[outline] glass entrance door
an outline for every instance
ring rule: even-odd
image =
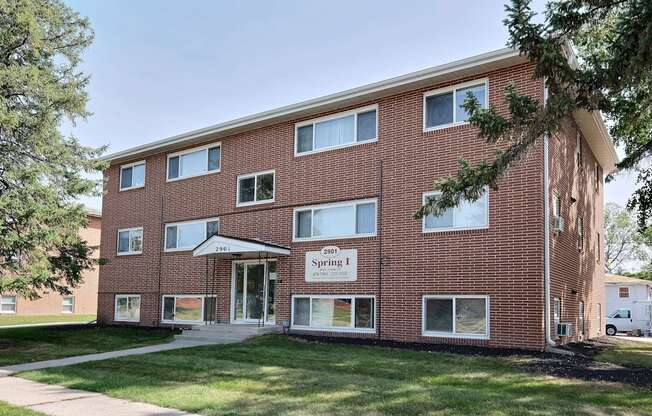
[[[273,323],[274,317],[274,309],[276,266],[276,262],[260,262],[256,260],[248,262],[234,262],[234,268],[233,285],[234,289],[233,298],[233,321],[240,322],[258,322]]]

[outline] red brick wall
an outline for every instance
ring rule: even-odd
[[[94,268],[83,273],[83,280],[77,288],[72,289],[72,295],[74,298],[74,310],[73,315],[82,315],[95,314],[97,310],[98,276],[99,275],[98,268]],[[62,314],[62,304],[63,298],[60,294],[44,291],[40,293],[40,298],[34,300],[18,297],[16,303],[16,315],[58,315]],[[101,218],[93,216],[88,216],[89,222],[88,226],[80,231],[81,237],[87,242],[90,247],[100,247],[101,223]],[[99,251],[97,250],[92,254],[96,259],[99,255]]]
[[[594,337],[603,334],[605,308],[604,287],[604,259],[596,253],[597,234],[600,233],[600,245],[603,246],[603,219],[604,185],[597,175],[598,164],[586,140],[582,137],[583,155],[582,167],[578,167],[576,154],[577,125],[569,120],[563,127],[560,133],[550,139],[550,184],[551,222],[552,220],[552,200],[554,193],[561,198],[561,215],[565,221],[565,228],[563,232],[554,232],[551,227],[550,247],[551,251],[551,297],[561,299],[562,309],[561,322],[573,323],[573,333],[571,337],[558,340],[564,342]],[[584,219],[584,243],[582,249],[578,249],[578,237],[577,218],[579,214]],[[584,335],[579,333],[579,304],[583,300],[585,311],[584,315],[585,327]],[[597,303],[601,304],[602,317],[598,319]]]
[[[294,124],[297,120],[220,139],[222,146],[221,172],[174,182],[165,182],[165,153],[147,157],[145,188],[118,192],[119,164],[106,169],[107,191],[103,199],[104,223],[101,255],[110,261],[100,269],[100,320],[113,321],[113,300],[116,293],[142,293],[141,325],[156,325],[160,315],[160,294],[204,294],[206,286],[206,259],[193,259],[190,252],[166,253],[162,251],[163,223],[219,216],[222,234],[263,239],[292,247],[292,256],[279,261],[279,281],[277,295],[277,324],[289,319],[292,294],[372,294],[378,298],[380,335],[385,339],[428,342],[450,341],[502,347],[543,348],[543,150],[539,145],[514,167],[500,183],[500,189],[489,193],[489,229],[422,234],[421,223],[410,218],[421,202],[422,193],[431,190],[433,180],[456,172],[461,157],[475,161],[493,157],[494,149],[476,137],[478,132],[466,125],[423,133],[422,111],[423,93],[442,84],[366,103],[379,105],[379,141],[295,158],[294,153]],[[379,201],[378,236],[322,242],[292,242],[292,210],[296,206],[378,197]],[[424,294],[474,294],[490,296],[490,341],[474,341],[421,337],[421,299]],[[354,282],[308,283],[304,281],[304,252],[332,244],[343,248],[358,248],[358,280]],[[514,81],[520,91],[542,99],[542,83],[532,79],[532,66],[526,64],[449,83],[450,84],[488,77],[490,104],[505,112],[504,87]],[[247,208],[235,208],[237,175],[271,169],[276,169],[276,202]],[[144,226],[144,249],[142,255],[115,257],[117,229]],[[229,320],[231,262],[218,262],[218,320]],[[382,256],[382,291],[378,290]]]

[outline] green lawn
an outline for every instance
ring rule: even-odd
[[[71,356],[116,350],[165,342],[172,340],[173,334],[167,330],[155,330],[135,328],[102,327],[70,328],[53,326],[49,327],[10,328],[0,329],[0,366],[60,358]]]
[[[41,416],[45,414],[38,412],[23,408],[19,407],[12,406],[5,402],[0,401],[0,416]]]
[[[355,346],[308,343],[281,336],[266,336],[240,344],[199,347],[123,358],[31,372],[20,374],[29,379],[103,393],[119,398],[141,401],[207,415],[368,415],[372,414],[415,415],[635,415],[652,414],[652,395],[649,390],[615,384],[595,383],[528,374],[518,370],[512,360]]]
[[[70,315],[61,314],[59,315],[29,315],[25,316],[17,315],[0,315],[0,327],[14,325],[37,324],[63,322],[90,322],[96,320],[96,315],[82,315],[68,314]]]
[[[607,338],[606,342],[611,345],[594,358],[599,361],[609,362],[622,365],[629,366],[647,367],[652,368],[652,343],[632,341],[628,341],[611,338]]]

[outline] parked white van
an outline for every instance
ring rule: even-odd
[[[652,281],[639,279],[616,275],[606,274],[605,279],[606,303],[606,311],[607,315],[605,331],[607,335],[616,335],[617,332],[626,332],[638,330],[648,334],[652,331]]]

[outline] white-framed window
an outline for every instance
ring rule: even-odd
[[[576,138],[576,162],[578,167],[582,167],[583,165],[583,155],[582,136],[581,134],[578,130]]]
[[[270,170],[237,176],[237,194],[236,207],[274,202],[275,194],[275,170]]]
[[[117,247],[117,255],[126,255],[141,254],[143,249],[143,227],[134,227],[136,228],[120,229],[118,230]]]
[[[375,296],[361,295],[292,295],[292,308],[291,325],[293,329],[338,332],[375,332]]]
[[[212,235],[218,234],[219,230],[219,218],[209,218],[207,219],[195,220],[165,224],[165,243],[164,247],[165,251],[178,251],[191,250]]]
[[[561,312],[562,314],[561,305],[561,299],[557,297],[553,298],[553,319],[555,335],[557,333],[557,329],[558,325],[561,321]]]
[[[17,297],[14,295],[2,295],[0,298],[0,314],[16,314]]]
[[[308,154],[375,141],[378,139],[378,104],[356,109],[302,122],[295,125],[295,156]]]
[[[558,195],[554,194],[553,195],[553,204],[552,202],[553,217],[557,218],[561,217],[561,199]]]
[[[182,151],[167,155],[167,181],[173,181],[181,179],[203,175],[210,173],[219,172],[221,167],[221,142],[211,144]]]
[[[489,325],[490,297],[485,295],[424,295],[422,301],[422,334],[426,336],[456,338],[489,339]]]
[[[141,295],[116,295],[115,298],[114,321],[131,322],[140,322],[140,315]]]
[[[577,247],[579,251],[583,250],[584,246],[584,223],[583,218],[582,216],[578,216],[576,221],[577,233]]]
[[[131,189],[140,188],[144,187],[145,183],[145,175],[146,161],[140,161],[132,163],[123,165],[120,168],[120,191]]]
[[[66,296],[62,298],[62,313],[74,313],[75,300],[73,296]]]
[[[340,203],[309,206],[294,209],[293,217],[294,241],[340,239],[372,236],[376,236],[376,213],[377,199],[367,199]]]
[[[477,201],[469,202],[464,200],[456,207],[445,210],[441,215],[436,216],[428,214],[422,218],[422,231],[425,233],[452,230],[484,229],[489,227],[489,203],[488,190],[487,189]],[[422,203],[425,204],[432,200],[436,200],[440,194],[439,192],[428,192],[423,194]]]
[[[462,124],[468,122],[469,114],[463,109],[462,105],[468,92],[471,92],[478,100],[482,108],[488,108],[488,79],[483,79],[425,92],[423,95],[423,130],[427,132],[439,129]]]
[[[579,335],[584,336],[585,327],[584,312],[585,314],[584,306],[584,302],[580,301],[578,306],[579,310],[578,309],[579,329]]]
[[[200,295],[164,295],[162,298],[162,323],[195,323],[207,321],[215,321],[216,305],[216,297]]]

